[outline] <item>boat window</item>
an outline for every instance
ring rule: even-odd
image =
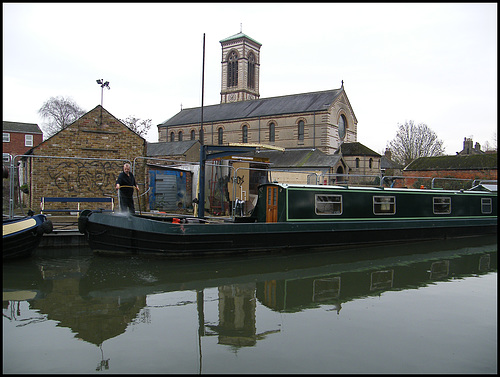
[[[321,215],[338,215],[342,214],[342,195],[315,195],[315,208],[316,214]]]
[[[481,198],[481,213],[484,214],[491,214],[492,212],[492,199],[490,198]]]
[[[373,210],[374,214],[395,214],[396,210],[396,201],[394,196],[374,196],[373,199]]]
[[[433,200],[433,210],[434,214],[450,214],[451,212],[451,198],[449,197],[434,197]]]

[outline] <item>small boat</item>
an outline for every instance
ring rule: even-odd
[[[225,253],[239,253],[285,249],[309,249],[353,246],[432,239],[443,239],[497,233],[497,191],[476,188],[468,190],[423,189],[303,185],[268,183],[259,186],[257,204],[249,217],[237,217],[230,221],[214,220],[204,218],[127,214],[84,210],[79,217],[79,231],[84,234],[92,251],[100,253],[160,254],[167,256],[196,256]]]
[[[40,243],[43,234],[50,233],[53,229],[53,225],[51,221],[47,219],[45,215],[40,214],[32,216],[28,216],[20,218],[3,218],[3,245],[2,249],[3,259],[10,259],[22,257],[27,257],[31,256]]]

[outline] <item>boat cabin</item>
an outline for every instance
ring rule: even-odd
[[[275,183],[270,183],[259,186],[257,204],[250,217],[253,221],[270,223],[277,222],[313,221],[360,220],[371,220],[379,218],[397,218],[402,220],[432,218],[438,218],[497,217],[497,193],[487,190],[464,190],[418,189],[374,187],[329,186],[317,185],[295,185]]]

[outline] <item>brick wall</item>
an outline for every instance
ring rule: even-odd
[[[403,171],[403,176],[408,177],[428,177],[428,179],[408,178],[405,179],[405,183],[406,187],[419,187],[422,185],[427,188],[431,187],[432,178],[436,177],[443,178],[453,178],[469,180],[462,183],[470,188],[473,180],[497,180],[497,169],[478,169],[476,170],[450,170],[428,171]],[[442,180],[436,179],[434,186],[437,187],[446,187],[449,180]]]
[[[34,210],[38,210],[41,196],[64,197],[97,197],[116,196],[115,184],[118,174],[122,171],[123,163],[129,160],[132,164],[135,157],[144,157],[146,151],[145,140],[131,130],[99,105],[78,120],[42,143],[33,150],[33,155],[48,157],[29,158],[27,162],[30,190],[29,206]],[[135,176],[142,193],[148,186],[144,160],[140,159],[136,165]],[[88,203],[85,208],[102,207],[104,205]],[[52,202],[51,208],[68,208],[67,204],[58,206]],[[141,207],[148,205],[142,197],[141,202]]]
[[[43,134],[38,134],[26,133],[20,132],[4,131],[4,133],[10,133],[10,142],[3,142],[3,148],[2,152],[11,154],[12,156],[25,154],[28,151],[34,146],[40,144],[43,140]],[[33,146],[25,146],[25,135],[33,135]]]

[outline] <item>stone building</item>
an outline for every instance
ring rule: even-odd
[[[231,143],[246,143],[265,144],[285,148],[315,148],[332,155],[343,142],[357,142],[357,120],[349,101],[343,85],[337,89],[267,98],[260,98],[259,88],[260,68],[260,44],[241,32],[231,37],[221,40],[222,50],[222,69],[221,104],[203,107],[203,140],[205,144],[224,145]],[[201,107],[184,109],[158,126],[159,142],[173,142],[187,140],[200,140]]]
[[[343,177],[351,183],[367,183],[374,180],[381,172],[381,155],[360,143],[358,142],[354,142],[350,143],[342,143],[335,153],[341,155],[344,159],[349,168],[347,173],[350,178]]]
[[[99,105],[71,124],[30,150],[27,154],[34,156],[22,158],[29,188],[29,194],[26,204],[35,211],[39,209],[41,197],[97,197],[116,196],[115,181],[125,162],[134,162],[135,157],[144,157],[146,153],[146,141],[107,111]],[[145,163],[139,160],[136,166],[135,177],[142,192],[148,186],[145,168]],[[55,202],[52,208],[62,208],[68,205],[57,206]],[[92,205],[102,204],[88,203],[87,208],[92,209]]]

